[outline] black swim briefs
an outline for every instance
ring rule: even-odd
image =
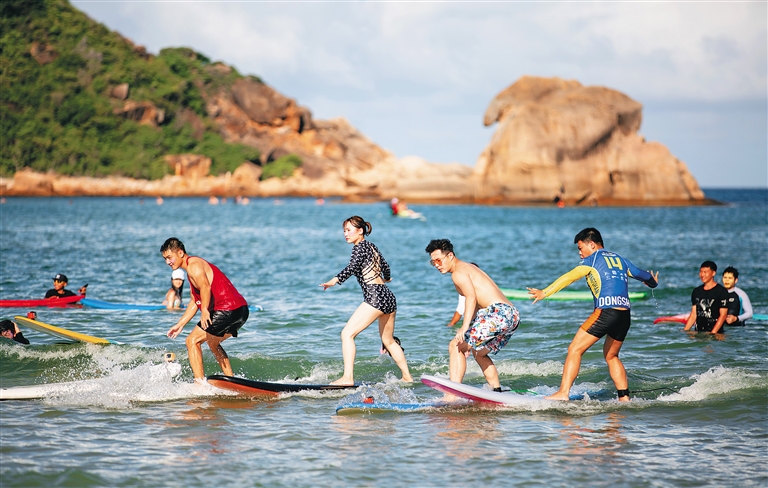
[[[579,327],[586,332],[598,338],[602,338],[606,334],[615,340],[620,341],[624,341],[631,324],[630,315],[630,310],[610,309],[596,309],[583,324]]]
[[[218,337],[222,337],[227,334],[231,334],[233,337],[237,337],[238,331],[245,323],[249,316],[249,310],[246,304],[234,310],[215,310],[210,314],[211,322],[205,332]],[[202,329],[200,322],[196,325]]]

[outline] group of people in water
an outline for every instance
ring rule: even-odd
[[[722,274],[723,286],[715,281],[717,266],[715,262],[708,260],[701,264],[699,275],[703,284],[693,290],[691,297],[692,307],[684,329],[689,331],[695,325],[697,330],[715,334],[724,332],[724,326],[744,326],[747,320],[753,317],[752,305],[746,292],[736,286],[739,276],[738,270],[732,266],[726,267]]]
[[[630,318],[627,280],[630,276],[653,288],[658,285],[658,273],[642,270],[617,254],[604,250],[602,238],[597,229],[587,228],[578,233],[574,240],[582,260],[581,264],[543,289],[528,288],[534,303],[552,295],[582,277],[586,278],[595,298],[595,310],[579,329],[569,347],[560,388],[550,399],[567,401],[570,388],[578,373],[582,354],[607,334],[604,356],[621,401],[629,401],[626,373],[618,354],[630,326]],[[468,357],[472,354],[492,389],[501,391],[498,372],[491,357],[504,348],[519,325],[520,314],[494,281],[478,265],[459,259],[449,239],[436,239],[429,242],[425,249],[433,266],[442,274],[450,274],[456,290],[465,300],[465,310],[462,323],[449,345],[449,375],[451,380],[461,382],[466,370]],[[184,268],[189,278],[192,297],[184,314],[166,334],[175,339],[200,309],[201,319],[185,340],[195,381],[205,381],[202,359],[202,342],[207,343],[225,375],[232,375],[231,365],[221,342],[236,335],[248,318],[248,305],[229,280],[217,267],[201,258],[187,255],[184,245],[176,238],[169,238],[161,247],[161,255],[174,271]],[[394,336],[397,300],[387,285],[391,280],[390,267],[378,248],[365,238],[372,232],[372,225],[359,216],[352,216],[342,223],[345,240],[353,246],[349,264],[331,279],[319,285],[325,290],[343,283],[354,275],[362,288],[363,300],[346,323],[341,333],[344,373],[332,385],[354,385],[355,337],[377,320],[383,347],[391,356],[401,371],[403,381],[413,382],[403,350]]]
[[[183,289],[185,278],[184,270],[178,269],[172,272],[170,289],[169,288],[162,303],[168,310],[177,310],[183,308]],[[53,299],[62,298],[80,295],[86,296],[88,284],[80,287],[76,293],[66,288],[68,284],[68,279],[66,275],[59,273],[53,277],[53,287],[47,291],[44,297],[46,299]]]
[[[535,304],[584,277],[594,297],[594,310],[577,331],[568,348],[560,388],[547,399],[568,401],[570,389],[578,374],[583,354],[606,334],[603,354],[620,401],[630,401],[627,376],[619,354],[631,324],[628,278],[633,278],[652,288],[658,286],[658,272],[643,270],[618,254],[605,250],[601,233],[596,228],[585,228],[574,237],[581,263],[543,289],[527,288]],[[441,274],[449,274],[464,306],[448,325],[461,324],[449,345],[449,376],[452,381],[462,382],[467,366],[467,357],[473,355],[491,389],[501,391],[498,372],[491,357],[505,347],[520,323],[520,314],[494,281],[477,264],[460,260],[449,239],[433,239],[425,248],[431,263]],[[173,236],[161,245],[160,252],[167,265],[172,268],[172,281],[163,303],[169,308],[182,308],[185,271],[190,285],[191,297],[182,316],[167,332],[167,337],[176,338],[200,310],[201,318],[185,340],[195,381],[205,382],[201,345],[206,342],[225,375],[233,376],[231,364],[222,344],[228,338],[236,336],[249,317],[248,304],[224,273],[211,263],[199,257],[188,255],[183,243]],[[376,245],[366,239],[372,232],[372,225],[359,216],[351,216],[342,223],[345,241],[353,246],[349,264],[331,279],[319,285],[325,290],[343,283],[354,275],[362,289],[363,299],[341,331],[342,353],[344,367],[342,376],[331,384],[354,385],[355,337],[377,320],[383,349],[392,357],[401,372],[403,382],[413,381],[400,341],[394,336],[397,301],[387,284],[391,279],[390,267]],[[724,324],[741,325],[753,315],[751,305],[745,293],[735,286],[738,281],[738,270],[729,266],[723,273],[724,288],[713,280],[718,267],[711,261],[704,261],[700,270],[702,285],[692,292],[692,309],[684,330],[697,326],[697,330],[719,334]],[[69,296],[75,294],[65,289],[67,277],[59,273],[54,279],[54,287],[45,296]],[[2,334],[8,338],[20,332],[16,328]],[[87,284],[78,291],[85,294]]]

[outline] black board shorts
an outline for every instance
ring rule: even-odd
[[[385,314],[390,314],[395,312],[397,308],[396,299],[393,293],[385,284],[367,284],[362,287],[364,302]]]
[[[624,341],[631,324],[630,315],[630,310],[608,309],[596,309],[583,324],[579,327],[586,332],[598,338],[602,338],[606,334],[615,340],[620,341]]]
[[[249,316],[249,310],[247,304],[234,310],[215,310],[210,314],[211,322],[207,329],[203,331],[215,336],[222,337],[229,333],[234,337],[238,337],[238,331],[245,323]],[[202,328],[199,321],[196,326]]]

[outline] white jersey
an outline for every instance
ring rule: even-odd
[[[458,302],[457,306],[456,311],[459,315],[463,315],[465,310],[465,306],[466,300],[465,296],[459,294],[458,298]]]

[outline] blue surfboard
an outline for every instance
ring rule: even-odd
[[[435,402],[413,403],[365,402],[353,402],[342,404],[336,408],[337,415],[371,414],[375,413],[414,412],[450,406],[466,406],[466,404],[456,404],[434,401]]]
[[[85,298],[80,301],[82,305],[98,309],[119,310],[161,310],[167,308],[163,305],[149,304],[141,304],[119,303],[111,302],[89,298]]]
[[[80,302],[82,305],[97,309],[116,310],[162,310],[167,308],[164,305],[150,304],[119,303],[89,298],[83,298]],[[249,305],[249,311],[263,311],[263,307],[256,305]]]

